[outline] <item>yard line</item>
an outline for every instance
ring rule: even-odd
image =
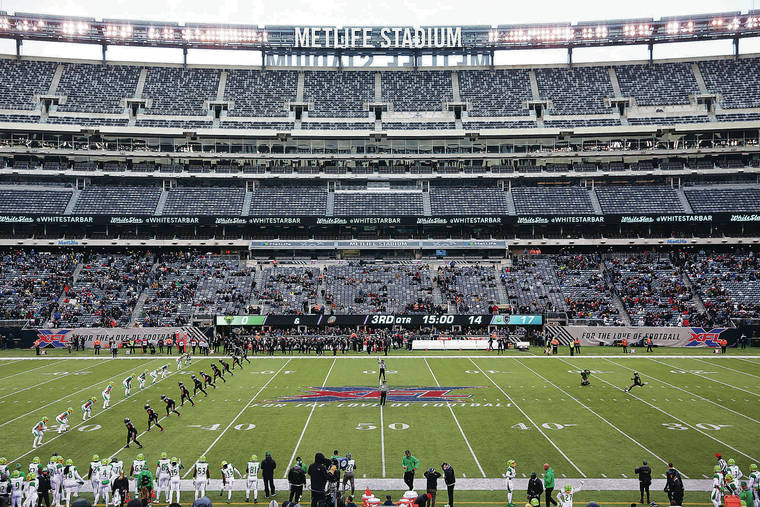
[[[289,363],[290,359],[284,363],[280,369],[271,376],[269,380],[264,384],[260,388],[222,432],[218,436],[204,452],[199,455],[202,456],[208,454],[209,452],[223,436],[249,407],[260,394]],[[193,467],[189,467],[187,471],[183,476],[184,479],[193,469]]]
[[[121,403],[128,400],[133,399],[131,395],[129,398],[124,398],[95,414],[90,418],[85,421],[80,421],[78,424],[71,426],[67,432],[58,435],[43,443],[40,447],[46,445],[71,432],[78,427],[88,423],[94,418],[110,410]],[[34,452],[38,452],[39,447],[36,449],[32,449],[14,460],[12,461],[17,461]],[[120,375],[136,368],[131,368],[119,374]],[[166,377],[168,378],[176,372],[172,372]],[[157,384],[165,379],[159,379],[156,383]],[[148,389],[154,385],[152,384],[145,388]],[[104,382],[102,379],[100,383]],[[141,366],[137,368],[143,368]]]
[[[732,386],[732,388],[755,396],[760,396],[759,394],[751,391],[746,390],[736,386]],[[683,368],[678,368],[652,358],[649,358],[649,360],[665,366],[673,368],[681,369]],[[697,373],[686,371],[689,373],[696,376],[715,382],[715,380],[713,379]],[[755,377],[754,375],[729,368],[718,365],[715,365],[738,373],[741,373]],[[705,364],[710,364],[709,362]]]
[[[18,375],[25,374],[38,369],[43,368],[44,368],[51,365],[49,364],[42,364],[44,365],[40,366],[27,370],[10,375],[0,378],[0,381],[2,381],[13,377]],[[54,364],[56,363],[52,363],[50,364]]]
[[[530,418],[527,414],[489,375],[475,363],[472,358],[468,357],[470,361],[515,407],[523,414],[535,428],[566,460],[569,463],[578,471],[583,478],[587,477],[573,461],[548,437],[535,422],[532,418]]]
[[[712,366],[717,366],[724,369],[732,371],[736,373],[742,374],[754,377],[760,379],[760,376],[756,375],[746,372],[727,367],[717,363],[720,361],[707,361],[696,358],[693,359]],[[757,363],[752,363],[755,364]]]
[[[724,442],[693,426],[687,423],[683,420],[677,417],[639,397],[629,392],[628,395],[636,399],[671,418],[692,429],[709,438],[742,455],[753,461],[757,461],[756,459],[746,454]],[[616,389],[624,392],[625,390],[605,380],[602,377],[598,376],[596,378]],[[559,359],[569,365],[574,366],[563,359]]]
[[[732,359],[737,359],[741,361],[747,362],[756,366],[760,365],[760,363],[756,362],[755,361],[740,357],[732,357]]]
[[[691,396],[699,398],[707,402],[717,406],[724,410],[728,411],[745,418],[753,422],[760,424],[760,421],[753,418],[709,399],[688,391],[675,385],[659,379],[648,374],[647,377],[651,379],[683,392]],[[630,371],[634,371],[633,369],[617,363],[613,361],[609,360],[607,361],[622,368],[629,369]]]
[[[448,402],[447,405],[454,420],[475,462],[483,477],[484,477],[485,479],[486,475],[480,463],[475,454],[473,449],[460,424],[452,408]],[[425,362],[438,387],[440,387],[440,384],[431,367],[427,359],[425,359]]]
[[[522,365],[536,375],[578,403],[584,408],[603,421],[619,433],[627,438],[632,442],[658,459],[664,464],[667,464],[668,462],[649,449],[612,423],[566,391],[529,367],[525,365],[520,361],[517,362]]]
[[[384,441],[384,424],[383,407],[381,404],[380,409],[380,425],[381,433],[380,431],[381,439],[381,446],[382,468],[382,477],[385,478],[386,476],[385,452]]]
[[[13,392],[2,396],[0,396],[0,400],[18,394],[27,390],[36,388],[46,384],[66,377],[77,372],[72,372],[65,375],[57,376],[47,381],[36,384]],[[87,370],[94,367],[98,366],[103,363],[99,363],[78,370],[79,372]],[[110,358],[106,362],[112,361]]]
[[[286,478],[289,470],[295,458],[311,418],[313,414],[317,404],[317,402],[315,401],[310,412],[299,438],[289,462],[285,470],[285,473],[282,478]],[[337,359],[336,357],[333,361],[321,387],[324,388]]]

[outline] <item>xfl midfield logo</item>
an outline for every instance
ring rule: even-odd
[[[34,347],[38,346],[42,348],[48,347],[59,348],[66,348],[70,343],[68,335],[72,330],[66,329],[53,330],[47,329],[40,329],[38,332],[38,338],[34,343]]]
[[[380,392],[377,387],[357,386],[349,386],[347,387],[314,387],[307,390],[307,394],[279,399],[278,402],[325,402],[348,401],[377,401],[380,397]],[[464,389],[473,389],[473,387],[460,386],[452,387],[434,387],[405,387],[388,390],[387,401],[392,402],[436,402],[461,401],[472,396],[468,394],[450,394],[454,391]]]
[[[716,348],[720,346],[719,343],[720,334],[726,329],[722,328],[715,328],[708,331],[702,328],[691,328],[690,333],[691,335],[686,344],[687,347],[707,347]]]

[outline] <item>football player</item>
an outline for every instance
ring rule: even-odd
[[[144,407],[147,413],[148,417],[148,426],[147,431],[151,431],[151,425],[152,423],[156,426],[160,428],[160,431],[164,431],[164,429],[159,423],[159,419],[157,413],[151,408],[149,404],[146,404]]]
[[[92,408],[97,400],[94,396],[84,402],[81,407],[82,413],[83,413],[82,418],[83,421],[86,421],[87,419],[92,417]]]
[[[33,444],[33,448],[37,448],[37,447],[42,445],[42,441],[44,436],[44,433],[47,429],[47,423],[49,419],[45,416],[39,421],[35,425],[32,430],[34,438]]]
[[[209,467],[205,456],[201,456],[194,466],[193,477],[193,482],[195,490],[195,500],[197,500],[199,496],[205,496],[205,490],[210,478]]]
[[[194,402],[192,400],[189,392],[183,383],[184,382],[178,382],[179,390],[180,388],[181,400],[181,405],[179,406],[184,406],[185,400],[186,400],[191,403],[191,406],[195,406]]]
[[[239,471],[235,468],[233,464],[229,463],[226,461],[222,461],[221,466],[221,472],[223,484],[222,485],[223,490],[227,490],[227,498],[226,503],[230,503],[232,491],[234,486],[235,473],[241,478],[243,478]],[[222,491],[220,491],[220,496],[222,495]]]
[[[56,417],[56,421],[58,424],[58,435],[68,430],[69,424],[68,418],[73,414],[73,410],[70,406],[68,409],[60,414]]]
[[[176,410],[176,403],[173,399],[169,398],[165,395],[161,394],[161,400],[165,402],[166,406],[166,418],[171,414],[169,413],[174,413],[181,417],[181,413]]]
[[[254,503],[257,503],[258,485],[258,474],[260,467],[260,463],[258,460],[257,455],[251,455],[251,460],[247,463],[246,470],[246,502],[250,502],[250,490],[253,489],[254,495]]]
[[[103,409],[105,409],[109,407],[112,388],[112,384],[109,383],[106,388],[102,391],[103,403]]]
[[[182,464],[176,457],[172,457],[169,469],[170,480],[169,503],[171,503],[174,497],[175,492],[177,494],[176,502],[180,504],[180,472],[183,468]]]
[[[122,384],[124,388],[124,396],[125,398],[129,397],[129,396],[131,392],[131,385],[134,377],[131,375],[129,376],[123,380]]]
[[[170,503],[169,498],[169,469],[170,461],[166,452],[162,452],[161,457],[158,461],[155,476],[157,479],[157,485],[155,489],[156,493],[156,500],[159,500],[162,489],[165,491],[166,503]]]

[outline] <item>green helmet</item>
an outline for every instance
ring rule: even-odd
[[[162,452],[161,455],[161,459],[166,459],[168,455],[167,452]]]
[[[227,461],[222,461],[221,464],[222,467],[226,466],[228,464]]]
[[[101,462],[101,464],[105,466],[109,463],[107,458],[104,458]]]
[[[537,507],[538,505],[539,507],[539,502],[538,498],[532,498],[530,502],[531,506]]]
[[[42,421],[42,422],[47,423],[49,420],[47,416],[43,416]]]
[[[750,470],[752,470],[754,471],[758,469],[758,468],[757,464],[753,464],[755,463],[749,465]]]
[[[202,462],[206,462],[206,457],[207,456],[203,455],[201,457],[200,455],[199,461]]]
[[[733,480],[733,475],[729,473],[730,474],[726,474],[725,479],[728,482],[732,482]]]
[[[97,401],[97,399],[94,395],[92,398],[91,396],[91,400],[93,403]]]
[[[251,461],[258,461],[257,455],[255,454],[254,453],[251,457]]]
[[[67,459],[65,463],[68,466],[72,466],[73,464],[73,460],[71,459]]]
[[[715,465],[714,468],[714,472],[721,472],[721,467],[719,465]]]
[[[572,486],[570,484],[566,484],[564,487],[565,492],[570,493],[572,490]]]
[[[4,464],[3,465],[7,464],[7,459],[4,457],[0,457],[0,464]]]
[[[507,461],[507,466],[515,467],[516,465],[516,461],[513,459],[511,459]]]
[[[143,453],[139,453],[138,455],[137,453],[136,459],[139,460],[144,460],[145,458]]]
[[[67,412],[71,413],[69,414],[73,413],[73,409],[72,407],[68,407],[67,410]]]
[[[33,463],[35,464],[39,464],[40,462],[40,458],[37,456],[36,455],[33,459]]]
[[[728,465],[735,465],[736,462],[735,461],[733,458],[730,458],[728,461]]]
[[[53,455],[49,460],[49,463],[56,463],[58,458],[58,456],[57,455]]]
[[[17,478],[20,476],[20,472],[17,470],[12,473],[12,477]]]
[[[92,461],[94,462],[96,461],[100,461],[99,455],[98,454],[94,454],[92,457]]]
[[[174,457],[171,458],[171,462],[173,463],[177,463],[178,461],[177,457],[172,456]]]
[[[63,456],[58,456],[57,458],[57,462],[61,464],[65,463],[63,462],[65,461]]]

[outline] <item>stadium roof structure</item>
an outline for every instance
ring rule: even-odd
[[[200,49],[256,50],[266,54],[403,55],[493,53],[497,51],[525,49],[566,48],[571,60],[573,48],[625,45],[648,45],[651,51],[654,44],[725,39],[733,39],[737,55],[740,38],[760,36],[760,10],[751,10],[745,13],[740,11],[670,17],[545,24],[453,26],[353,26],[335,27],[223,24],[174,23],[117,19],[101,19],[17,12],[13,15],[0,10],[0,38],[16,39],[18,52],[24,40],[94,44],[102,45],[105,60],[106,47],[112,45],[175,48],[184,50]]]

